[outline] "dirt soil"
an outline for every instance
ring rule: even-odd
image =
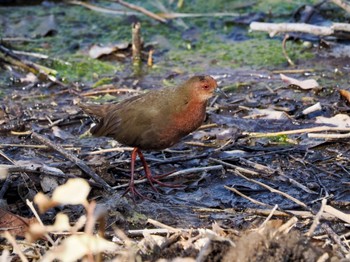
[[[19,166],[0,182],[1,211],[0,224],[3,233],[6,216],[23,218],[30,227],[33,217],[32,210],[27,206],[26,199],[32,201],[39,191],[51,196],[54,189],[63,184],[70,178],[83,178],[90,182],[91,190],[88,200],[97,202],[97,210],[103,210],[105,221],[97,220],[96,229],[103,227],[105,238],[120,244],[128,253],[117,252],[120,259],[131,261],[139,259],[145,261],[169,260],[181,257],[198,261],[340,261],[349,258],[348,235],[349,231],[350,171],[349,159],[350,149],[349,139],[345,136],[329,138],[328,134],[347,134],[350,122],[347,115],[350,110],[349,101],[344,92],[349,90],[350,54],[346,52],[347,42],[332,42],[325,48],[313,48],[313,59],[297,61],[297,67],[289,68],[286,64],[267,69],[244,67],[239,69],[216,66],[208,67],[204,73],[215,77],[224,93],[210,100],[204,125],[173,147],[160,152],[144,152],[153,174],[174,174],[172,178],[164,177],[163,181],[180,187],[157,187],[158,192],[154,191],[147,182],[135,185],[145,199],[124,193],[129,182],[131,149],[109,138],[96,138],[87,134],[93,120],[78,107],[78,102],[104,102],[110,99],[103,88],[94,88],[83,83],[64,83],[38,79],[33,82],[19,81],[27,72],[19,70],[18,77],[1,86],[0,131],[0,164]],[[112,93],[113,103],[147,90],[164,86],[160,79],[151,74],[126,76],[125,72],[113,76],[112,85],[121,91]],[[53,224],[57,213],[66,213],[73,224],[87,212],[81,205],[66,205],[52,208],[40,215],[44,225]],[[114,189],[108,192],[100,183],[91,179],[80,165],[57,150],[57,145],[78,158]],[[318,88],[306,89],[281,81],[280,72],[298,80],[315,79],[319,84]],[[166,85],[177,85],[192,74],[172,72],[166,75],[171,82]],[[54,149],[33,136],[34,131],[53,143]],[[137,162],[137,179],[144,178],[141,163]],[[41,238],[39,254],[45,253],[45,240]],[[13,66],[0,60],[3,72]],[[20,239],[24,237],[23,231],[11,232]],[[319,107],[309,113],[304,111],[318,103]],[[126,238],[136,245],[137,249],[127,244]],[[322,133],[318,138],[309,135],[314,133]],[[106,258],[115,258],[114,254],[105,254]],[[116,229],[125,233],[122,239]],[[7,246],[3,237],[1,249]],[[92,99],[88,92],[97,92]],[[328,120],[338,114],[338,119]],[[260,134],[272,133],[266,136]]]

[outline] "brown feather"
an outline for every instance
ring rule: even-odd
[[[117,104],[100,105],[80,104],[79,106],[87,113],[95,116],[99,119],[99,123],[91,130],[92,134],[99,136],[107,136],[112,137],[122,144],[143,149],[164,149],[173,145],[186,135],[195,130],[201,125],[205,117],[205,110],[207,101],[212,95],[217,85],[215,80],[209,76],[197,76],[190,79],[182,85],[176,88],[168,88],[157,90],[153,90],[143,94],[129,98]]]

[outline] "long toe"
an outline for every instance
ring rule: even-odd
[[[178,188],[183,187],[182,185],[178,184],[172,184],[161,182],[162,181],[158,180],[158,177],[162,178],[165,176],[164,175],[158,176],[152,177],[154,176],[147,177],[147,178],[149,182],[152,186],[152,188],[154,188],[155,190],[154,183],[158,184],[158,185],[163,187]]]
[[[134,201],[137,196],[141,198],[142,199],[146,199],[150,200],[150,199],[142,194],[136,189],[134,185],[129,185],[129,186],[125,191],[122,196],[123,198],[126,194],[130,193],[132,197],[132,198]]]

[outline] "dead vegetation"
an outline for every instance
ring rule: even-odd
[[[349,115],[349,56],[339,58],[331,51],[340,46],[330,45],[328,50],[318,50],[317,57],[298,65],[294,69],[270,70],[246,69],[236,70],[224,68],[208,72],[217,79],[226,96],[217,96],[210,102],[206,124],[174,147],[160,152],[148,152],[145,156],[156,174],[172,173],[165,179],[183,186],[179,188],[158,188],[159,192],[153,192],[142,176],[142,167],[136,170],[140,175],[135,184],[148,199],[134,199],[122,196],[128,184],[131,149],[106,138],[95,138],[82,134],[89,129],[92,120],[76,106],[81,101],[111,93],[121,100],[149,88],[151,84],[141,78],[120,77],[112,84],[103,85],[98,88],[72,83],[67,84],[52,75],[52,71],[1,45],[1,62],[7,69],[16,70],[25,76],[5,94],[0,112],[0,177],[1,181],[0,198],[1,261],[77,261],[223,261],[343,261],[349,258],[349,185],[350,181],[349,146],[350,120]],[[92,47],[90,55],[95,59],[120,52],[119,57],[127,58],[134,50],[134,62],[153,64],[153,48],[139,50],[146,47],[133,30],[137,44],[113,45],[107,48]],[[160,15],[149,13],[147,15],[162,23],[186,14],[172,13]],[[104,11],[84,2],[70,1],[71,4],[82,5],[99,12]],[[347,2],[333,1],[347,10]],[[281,50],[288,57],[284,39]],[[317,65],[324,62],[327,54],[327,63],[320,69]],[[128,6],[144,13],[146,9]],[[274,27],[273,32],[282,32]]]

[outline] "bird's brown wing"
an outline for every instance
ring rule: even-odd
[[[117,141],[130,146],[135,146],[135,144],[140,144],[140,138],[146,133],[151,132],[155,125],[154,121],[159,121],[159,113],[163,110],[165,101],[157,98],[164,96],[158,91],[150,91],[147,93],[132,97],[117,104],[99,105],[80,104],[81,108],[86,112],[97,117],[99,123],[91,129],[91,133],[96,136],[107,136],[115,138]]]

